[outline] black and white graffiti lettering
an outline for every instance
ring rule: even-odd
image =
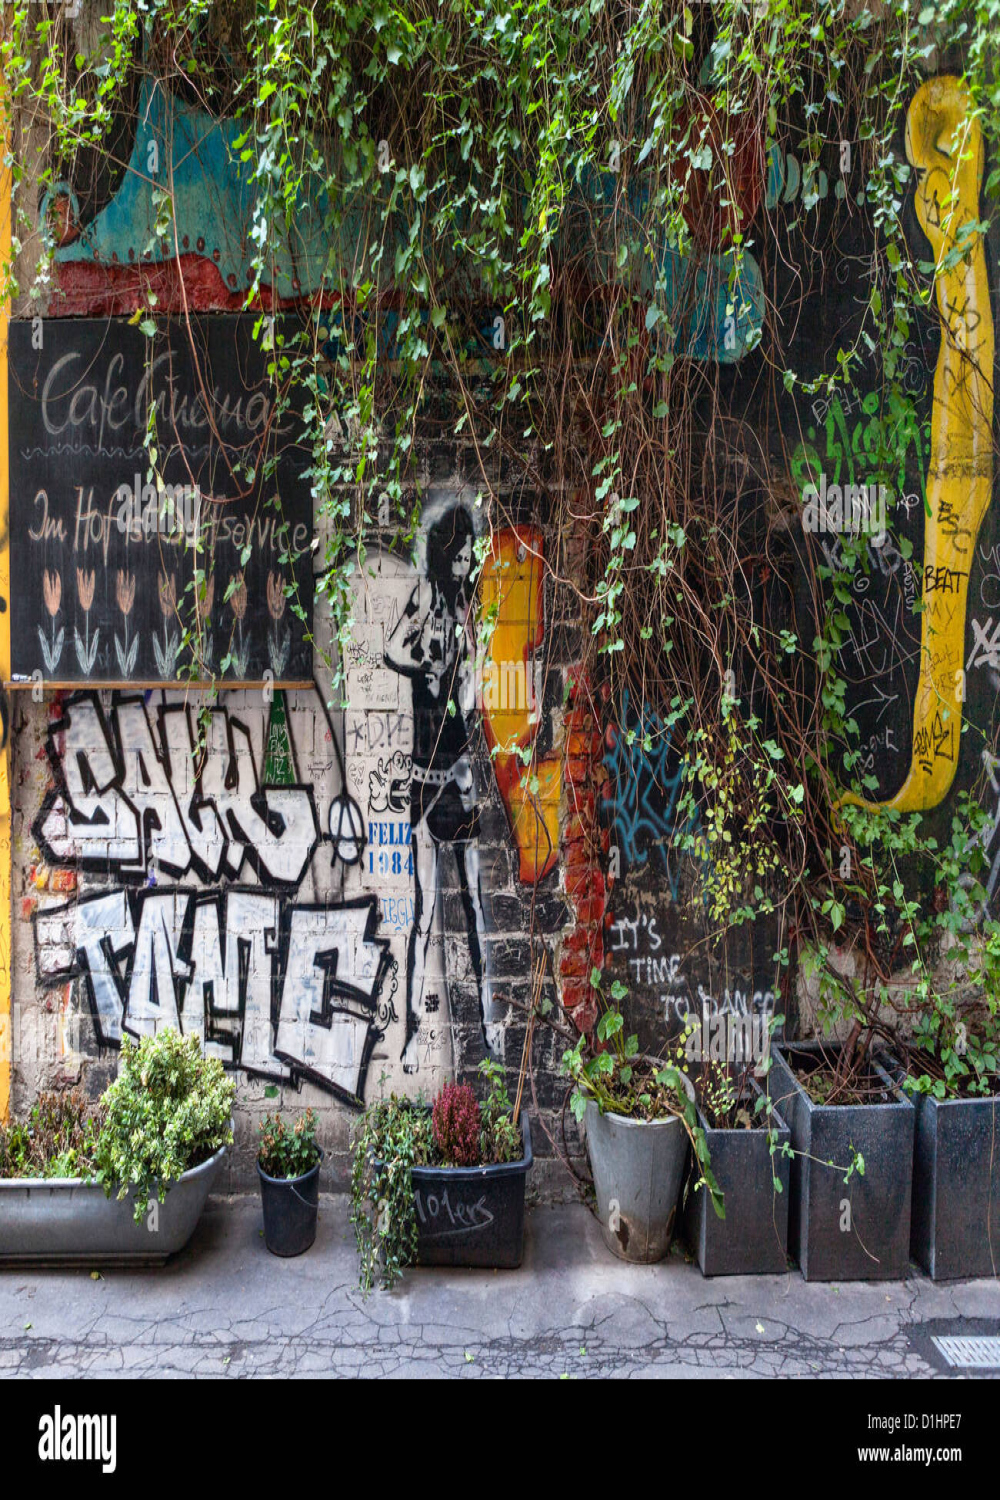
[[[248,727],[222,709],[211,709],[203,758],[197,748],[191,712],[183,706],[166,706],[157,710],[155,728],[143,699],[127,699],[114,705],[106,720],[94,694],[71,698],[61,719],[49,727],[48,750],[56,780],[35,823],[35,835],[47,858],[56,864],[117,873],[124,880],[146,878],[152,869],[178,879],[192,872],[201,880],[238,879],[247,867],[268,883],[293,888],[301,880],[319,841],[319,824],[311,786],[260,786]],[[202,761],[198,785],[193,768]]]
[[[322,839],[313,786],[299,781],[284,695],[251,715],[214,707],[197,719],[184,703],[164,702],[153,708],[144,696],[116,697],[106,714],[94,692],[71,697],[48,729],[46,749],[54,778],[32,829],[46,861],[77,870],[83,883],[74,902],[39,908],[34,920],[38,979],[51,988],[78,979],[89,1002],[98,1045],[113,1047],[167,1025],[200,1037],[205,1049],[231,1067],[281,1082],[304,1076],[355,1104],[362,1102],[369,1058],[395,1012],[382,987],[393,965],[387,940],[376,935],[380,917],[378,897],[329,898],[319,905],[297,899]],[[365,836],[358,805],[342,789],[331,801],[331,811],[356,831],[347,865],[356,863]],[[330,836],[336,862],[348,843],[342,833]],[[332,763],[340,756],[328,734]]]
[[[378,915],[375,897],[337,906],[298,905],[286,898],[236,888],[214,895],[182,887],[101,894],[37,913],[35,928],[39,978],[50,987],[81,977],[87,986],[98,1039],[105,1046],[119,1043],[124,1033],[138,1037],[168,1026],[201,1036],[205,1047],[227,1064],[277,1081],[302,1074],[355,1104],[362,1101],[369,1057],[385,1023],[380,1018],[380,994],[390,963],[387,942],[375,936]]]
[[[410,800],[410,786],[412,771],[412,756],[398,750],[390,756],[379,759],[377,766],[369,774],[369,810],[373,813],[390,812],[400,814],[409,810]]]

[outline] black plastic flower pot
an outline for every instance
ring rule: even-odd
[[[445,1167],[421,1166],[412,1168],[418,1242],[416,1263],[427,1266],[440,1265],[494,1268],[517,1268],[523,1257],[524,1205],[526,1177],[533,1160],[527,1111],[520,1116],[524,1153],[520,1161],[473,1167]]]
[[[799,1042],[773,1048],[769,1084],[771,1100],[787,1121],[795,1154],[791,1162],[789,1204],[789,1249],[807,1281],[901,1279],[908,1275],[915,1112],[911,1102],[880,1064],[872,1062],[872,1070],[882,1087],[878,1103],[816,1105],[794,1075],[791,1066],[814,1063],[822,1049],[819,1042]],[[864,1157],[865,1171],[843,1179],[856,1151]],[[822,1052],[835,1056],[837,1048],[824,1044]]]
[[[971,1099],[939,1100],[929,1095],[916,1095],[911,1255],[933,1279],[994,1277],[1000,1274],[1000,1096]]]
[[[725,1218],[720,1220],[704,1187],[694,1192],[694,1176],[689,1176],[682,1214],[682,1230],[704,1276],[784,1273],[787,1267],[790,1161],[780,1147],[791,1139],[789,1129],[776,1107],[770,1117],[770,1127],[777,1137],[777,1147],[772,1157],[766,1115],[762,1117],[765,1123],[756,1128],[711,1128],[699,1108],[699,1121],[706,1137],[712,1172],[724,1196]],[[750,1112],[761,1091],[751,1079]],[[780,1193],[774,1186],[775,1176],[781,1185]]]
[[[307,1251],[315,1240],[318,1212],[319,1175],[322,1158],[322,1150],[313,1169],[303,1175],[293,1178],[274,1178],[265,1173],[258,1162],[257,1167],[260,1183],[266,1248],[273,1254],[282,1257],[294,1257]]]

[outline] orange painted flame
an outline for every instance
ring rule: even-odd
[[[519,873],[522,881],[533,884],[548,874],[558,861],[559,809],[562,781],[561,757],[551,754],[540,759],[527,755],[538,737],[541,705],[533,702],[532,655],[544,639],[543,537],[539,528],[517,525],[494,534],[484,564],[480,590],[484,631],[488,639],[482,665],[483,723],[498,786],[519,854]]]

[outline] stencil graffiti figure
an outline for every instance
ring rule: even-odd
[[[485,922],[481,891],[476,800],[472,767],[471,720],[475,704],[474,586],[471,580],[474,534],[470,512],[461,504],[452,507],[429,527],[426,544],[426,577],[419,579],[386,645],[386,664],[411,679],[414,725],[411,783],[411,835],[416,893],[415,919],[410,936],[407,972],[407,1021],[403,1063],[406,1073],[418,1071],[419,1031],[425,1008],[424,986],[427,957],[437,903],[439,848],[450,843],[455,854],[472,964],[480,996],[481,1019],[488,1048],[496,1050],[497,1037],[488,977],[484,972]]]

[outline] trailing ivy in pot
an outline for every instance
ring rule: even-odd
[[[596,1193],[598,1217],[605,1242],[616,1256],[644,1264],[662,1259],[670,1247],[678,1199],[690,1144],[695,1164],[693,1190],[708,1190],[716,1215],[724,1216],[722,1195],[713,1175],[704,1129],[698,1122],[691,1083],[681,1068],[687,1032],[661,1058],[639,1053],[637,1035],[625,1036],[622,1012],[604,999],[599,987],[600,973],[590,976],[602,1009],[596,1028],[596,1047],[583,1035],[562,1057],[562,1069],[574,1082],[570,1105],[578,1122],[586,1122],[587,1144]],[[626,988],[615,980],[610,993],[614,1002],[624,998]]]
[[[184,1038],[168,1027],[136,1044],[124,1039],[118,1075],[95,1106],[76,1093],[42,1095],[26,1119],[0,1127],[0,1260],[41,1263],[100,1262],[107,1259],[160,1263],[189,1241],[232,1139],[231,1117],[234,1087],[218,1060],[202,1056],[197,1037]]]
[[[707,1194],[695,1191],[695,1178],[689,1177],[682,1202],[682,1222],[686,1240],[694,1252],[703,1276],[778,1273],[787,1269],[788,1192],[791,1151],[789,1129],[757,1080],[755,1058],[726,1060],[704,1059],[694,1077],[699,1126],[704,1132],[714,1174],[725,1199],[725,1218],[710,1212]],[[759,1059],[762,1077],[767,1059]]]
[[[257,1166],[261,1192],[265,1244],[270,1253],[283,1257],[292,1257],[305,1252],[315,1241],[318,1212],[319,1176],[322,1152],[316,1141],[316,1114],[311,1107],[290,1125],[277,1114],[265,1116],[259,1127],[259,1150]]]
[[[363,1114],[355,1139],[352,1175],[352,1216],[359,1252],[359,1281],[366,1295],[377,1279],[389,1290],[409,1264],[512,1268],[520,1265],[523,1249],[525,1179],[533,1161],[527,1111],[516,1122],[501,1066],[486,1059],[478,1070],[487,1090],[481,1104],[468,1085],[447,1084],[431,1105],[395,1096],[374,1102]]]

